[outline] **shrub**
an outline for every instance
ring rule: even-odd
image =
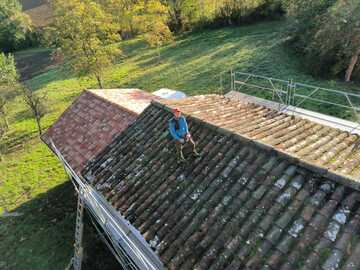
[[[333,76],[344,77],[347,82],[352,78],[359,78],[360,68],[358,64],[360,56],[360,2],[357,0],[332,0],[328,1],[322,0],[309,1],[301,0],[285,0],[284,5],[287,12],[289,27],[286,33],[290,36],[289,43],[290,46],[305,57],[308,68],[316,75],[328,77]]]
[[[31,29],[31,25],[30,18],[21,11],[21,6],[17,0],[1,0],[0,3],[0,50],[7,52],[13,51],[17,49],[22,47],[22,43],[26,40],[27,36]]]
[[[217,12],[214,21],[215,25],[238,25],[242,23],[249,23],[261,20],[278,18],[283,15],[282,5],[280,1],[272,0],[242,0],[244,1],[236,0],[226,0]]]

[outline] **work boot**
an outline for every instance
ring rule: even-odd
[[[177,162],[177,163],[181,164],[179,163],[185,163],[186,161],[184,158],[180,157],[178,157]]]
[[[199,154],[196,149],[194,149],[192,154],[193,154],[194,157],[199,157],[200,156],[200,152]]]
[[[186,162],[186,159],[185,159],[182,151],[180,151],[180,155],[178,157],[178,162]]]

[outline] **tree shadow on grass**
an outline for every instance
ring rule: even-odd
[[[202,94],[216,91],[220,86],[220,74],[225,71],[237,66],[242,70],[246,70],[253,69],[264,57],[259,53],[263,48],[266,49],[271,45],[278,34],[273,28],[280,23],[276,22],[270,26],[265,25],[259,31],[259,26],[251,26],[232,28],[225,28],[193,34],[189,36],[179,37],[176,42],[161,48],[161,55],[159,60],[156,49],[147,51],[141,55],[137,55],[129,59],[135,66],[140,67],[141,72],[131,73],[121,81],[122,86],[142,88],[148,90],[155,90],[159,88],[164,87],[182,90],[190,94]]]
[[[16,64],[18,71],[20,75],[21,81],[26,81],[51,69],[54,68],[55,64],[51,57],[51,49],[38,49],[34,50],[23,51],[15,54]]]
[[[148,46],[144,40],[138,39],[134,39],[132,40],[127,40],[120,43],[120,47],[122,51],[122,55],[121,55],[120,59],[122,59],[125,57],[131,57],[131,56],[140,54],[148,48]]]
[[[23,132],[12,132],[8,134],[7,135],[0,143],[0,148],[1,154],[9,154],[23,148],[26,143],[33,139],[38,135],[37,131],[32,131],[34,132],[21,133]]]
[[[182,90],[186,89],[187,94],[199,94],[208,93],[213,91],[220,87],[220,74],[235,66],[239,66],[243,69],[248,69],[252,67],[262,60],[263,56],[259,52],[267,43],[264,39],[258,40],[257,38],[244,36],[240,38],[235,36],[232,32],[236,30],[230,29],[228,34],[231,38],[223,40],[223,42],[217,41],[215,45],[207,43],[208,36],[204,36],[200,42],[199,37],[196,42],[199,47],[194,48],[194,43],[189,41],[185,41],[173,46],[171,45],[162,50],[160,62],[156,65],[157,56],[154,52],[136,60],[136,64],[142,67],[143,73],[130,76],[123,81],[125,85],[133,86],[150,90],[155,90],[156,88],[165,87]],[[220,36],[226,35],[222,31],[218,31]]]
[[[76,198],[74,189],[70,181],[67,181],[21,205],[13,211],[21,215],[14,217],[0,217],[0,251],[0,268],[5,270],[38,269],[65,269],[73,254],[74,233],[76,213]],[[111,253],[101,241],[94,231],[89,223],[85,223],[85,230],[84,244],[85,248],[85,261],[86,269],[119,269],[119,266]]]
[[[62,66],[61,65],[49,70],[45,73],[43,73],[26,81],[25,83],[28,87],[34,91],[38,90],[42,88],[43,88],[50,83],[53,83],[57,81],[62,81],[64,80],[76,78],[76,77],[66,66]]]
[[[14,115],[14,122],[25,121],[23,120],[33,119],[33,117],[32,112],[28,109],[26,107],[26,109],[19,111]]]
[[[16,65],[18,70],[20,74],[20,78],[23,83],[35,91],[42,88],[48,84],[48,83],[53,82],[60,80],[69,79],[74,77],[69,71],[68,64],[58,64],[53,61],[51,57],[51,49],[41,48],[31,49],[18,52],[15,55]]]
[[[178,37],[175,43],[161,48],[161,60],[170,61],[174,63],[178,63],[187,62],[207,55],[230,45],[237,47],[241,47],[240,42],[245,43],[247,39],[263,39],[263,37],[273,33],[276,26],[280,27],[281,22],[276,21],[265,24],[258,24],[240,27],[226,27],[214,30],[205,30],[201,32],[197,32],[192,34],[188,34]],[[153,59],[156,55],[156,49],[153,52],[137,59],[141,67],[146,67],[154,61]]]

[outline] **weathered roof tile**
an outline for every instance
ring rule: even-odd
[[[105,90],[85,90],[48,130],[43,134],[42,140],[52,149],[51,140],[77,174],[82,171],[89,160],[96,157],[103,149],[111,143],[113,136],[123,131],[132,123],[136,120],[137,115],[141,113],[150,103],[154,99],[161,100],[152,95],[137,89],[109,89]],[[140,105],[134,106],[135,103]]]
[[[185,165],[177,165],[174,145],[166,136],[167,122],[171,115],[165,108],[154,104],[144,111],[136,122],[122,133],[95,159],[88,164],[82,175],[93,179],[92,184],[127,218],[137,227],[157,253],[166,267],[172,269],[326,269],[337,266],[358,266],[359,262],[354,254],[359,254],[359,213],[358,192],[351,187],[318,174],[311,166],[306,166],[275,150],[269,151],[240,137],[222,133],[211,125],[205,125],[192,117],[188,118],[190,129],[202,155]],[[213,121],[218,121],[216,115],[222,111],[210,105],[218,101],[224,106],[235,106],[234,102],[212,96],[198,99],[206,105],[184,101],[185,108],[191,109],[204,117],[210,113]],[[227,109],[225,113],[235,120],[237,116]],[[211,108],[204,114],[198,106]],[[249,106],[248,113],[260,108]],[[317,146],[321,147],[327,143],[323,140]],[[257,121],[264,116],[256,114]],[[240,105],[240,110],[249,105]],[[326,135],[333,134],[326,129]]]
[[[354,270],[359,269],[360,265],[360,243],[358,243],[354,249],[351,256],[347,259],[344,265],[344,269],[347,270]]]
[[[355,149],[354,146],[359,137],[331,127],[324,126],[296,116],[294,117],[276,111],[256,104],[232,100],[221,96],[211,95],[203,96],[190,97],[184,100],[174,101],[165,101],[165,104],[171,107],[178,107],[185,112],[203,120],[245,136],[271,145],[277,149],[281,149],[290,154],[303,159],[307,162],[325,166],[331,170],[351,176],[356,182],[358,169],[360,170],[360,149]]]

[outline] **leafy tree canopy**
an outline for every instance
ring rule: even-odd
[[[149,1],[139,1],[137,5],[134,6],[134,23],[138,26],[138,30],[142,33],[144,33],[144,37],[150,46],[158,47],[172,40],[172,34],[167,24],[168,18],[168,8],[159,1],[155,0],[151,0]]]
[[[11,54],[7,55],[3,53],[0,53],[0,86],[9,85],[16,83],[19,77],[16,69],[14,57]]]
[[[7,55],[3,53],[0,53],[0,139],[9,126],[7,118],[7,112],[6,107],[9,99],[15,96],[18,88],[18,79],[19,77],[16,68],[14,58],[11,54]]]
[[[360,69],[359,64],[360,60],[360,1],[356,0],[316,0],[312,1],[304,0],[284,0],[284,5],[286,9],[289,20],[289,28],[290,44],[298,51],[304,54],[307,59],[307,63],[313,72],[318,75],[329,76],[333,75],[340,76],[344,76],[346,81],[350,81],[352,77],[360,79]]]
[[[120,40],[118,33],[119,26],[101,7],[98,3],[88,0],[54,0],[54,24],[48,30],[46,39],[52,44],[60,48],[66,59],[74,70],[80,75],[90,74],[95,76],[101,89],[103,86],[102,75],[105,68],[111,65],[115,59],[121,52],[116,43]]]
[[[27,33],[31,30],[31,23],[30,19],[27,15],[22,12],[21,6],[17,0],[1,0],[0,3],[0,50],[7,52],[12,51],[18,48],[21,44],[21,42],[25,41]]]

